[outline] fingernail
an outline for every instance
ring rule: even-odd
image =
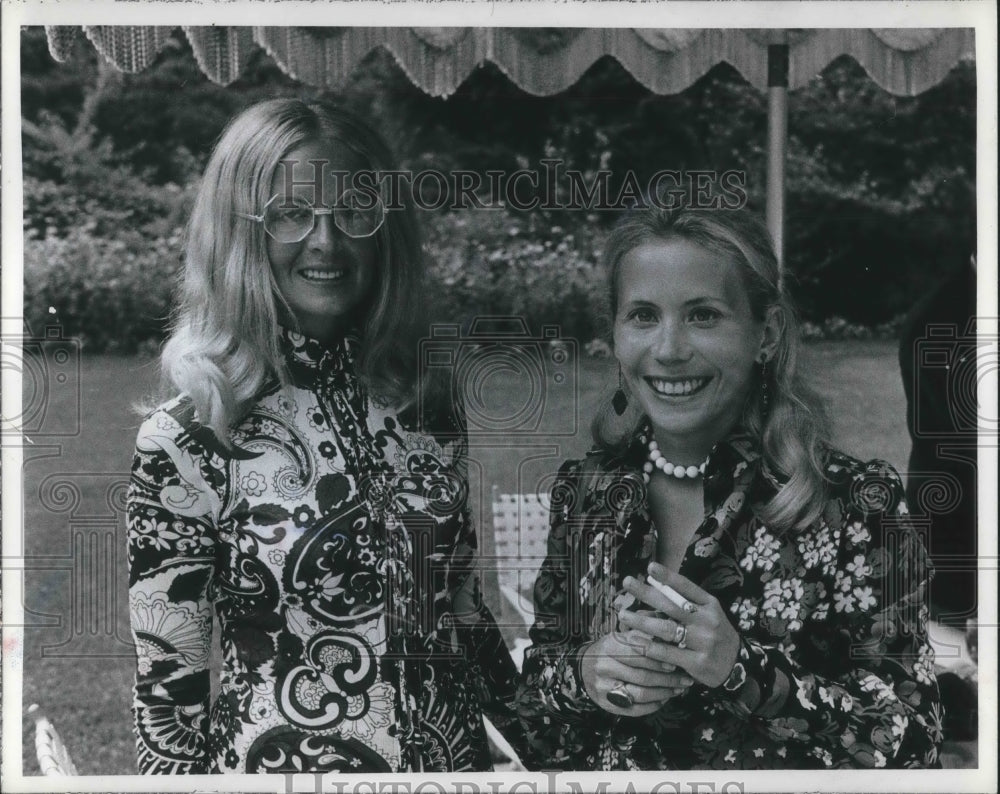
[[[645,646],[647,638],[643,633],[637,630],[630,630],[624,635],[627,642],[631,644]]]
[[[683,678],[682,677],[681,682],[685,687],[693,685],[694,682],[693,679],[687,678]]]
[[[632,576],[626,576],[623,581],[623,586],[627,588],[633,585],[635,581]]]

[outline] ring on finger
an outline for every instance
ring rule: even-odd
[[[626,684],[623,681],[607,693],[607,699],[609,703],[620,708],[629,708],[633,706],[635,701]]]
[[[687,628],[685,624],[678,623],[675,631],[674,642],[678,648],[686,648],[686,638]]]

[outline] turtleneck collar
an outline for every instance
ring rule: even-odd
[[[319,376],[342,372],[353,372],[360,351],[360,341],[355,329],[350,329],[342,335],[330,341],[322,341],[285,326],[279,326],[279,347],[293,381],[311,380]]]

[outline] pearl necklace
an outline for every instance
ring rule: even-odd
[[[704,474],[708,459],[707,457],[699,466],[690,465],[686,467],[666,461],[654,438],[648,442],[648,460],[643,467],[645,483],[650,483],[650,475],[657,469],[661,471],[666,475],[672,475],[678,479],[689,478],[695,478]]]

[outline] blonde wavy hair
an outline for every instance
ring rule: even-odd
[[[310,142],[346,148],[358,156],[366,168],[379,172],[396,169],[394,160],[382,138],[353,112],[324,103],[286,98],[266,101],[247,108],[231,121],[219,139],[203,175],[188,228],[185,265],[170,337],[161,353],[162,391],[187,395],[193,403],[198,421],[211,428],[223,443],[229,443],[229,431],[270,383],[288,381],[279,346],[279,318],[289,314],[271,273],[262,225],[238,218],[234,213],[257,214],[269,198],[273,175],[280,161],[295,149]],[[424,269],[421,245],[411,207],[387,211],[385,221],[375,235],[377,272],[371,300],[358,314],[359,375],[375,395],[398,405],[413,401],[417,362],[412,333],[421,299]]]
[[[766,412],[762,403],[759,373],[747,395],[740,426],[756,440],[767,467],[785,483],[770,501],[756,508],[761,519],[777,530],[807,528],[820,517],[826,497],[825,454],[829,446],[828,421],[820,401],[804,383],[796,367],[800,334],[795,309],[786,289],[768,232],[757,217],[746,211],[643,208],[631,212],[612,231],[603,254],[609,277],[608,292],[612,325],[618,309],[618,283],[622,260],[631,250],[650,241],[684,239],[737,264],[754,319],[763,322],[770,312],[776,309],[778,331],[775,349],[768,365],[769,406]],[[638,413],[635,399],[630,401],[626,414],[619,419],[608,404],[602,405],[591,427],[596,444],[610,451],[620,451],[647,417]]]

